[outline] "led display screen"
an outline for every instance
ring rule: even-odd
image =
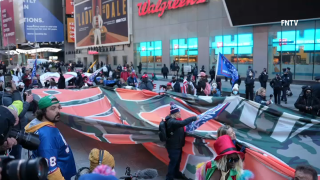
[[[171,40],[172,50],[172,55],[176,56],[181,55],[179,56],[188,55],[198,55],[198,38],[189,38],[187,39],[177,39]]]
[[[273,40],[273,47],[277,47],[277,51],[297,51],[297,53],[301,47],[305,51],[309,51],[320,50],[320,46],[317,44],[313,44],[316,43],[320,43],[320,29],[314,30],[316,29],[306,29],[308,30],[286,31],[282,31],[277,32],[277,38]]]
[[[153,41],[151,42],[141,42],[140,45],[137,50],[138,51],[140,52],[140,56],[162,56],[162,41]]]
[[[237,35],[233,35],[215,36],[214,38],[214,42],[212,42],[212,48],[216,49],[215,50],[215,53],[216,55],[220,53],[225,54],[232,54],[232,49],[234,49],[234,54],[252,54],[253,48],[253,34],[241,34]]]

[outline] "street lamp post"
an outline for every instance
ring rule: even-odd
[[[10,61],[10,55],[9,42],[8,35],[7,37],[7,43],[8,53],[7,51],[8,59],[8,64]]]

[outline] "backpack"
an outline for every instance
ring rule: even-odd
[[[208,96],[209,95],[211,91],[211,87],[209,83],[207,82],[206,81],[206,86],[203,92]]]
[[[194,94],[194,90],[193,86],[192,86],[189,84],[187,84],[187,94],[195,95]]]
[[[167,122],[162,119],[162,120],[159,125],[159,133],[158,131],[159,135],[160,141],[164,142],[168,139],[167,134]]]

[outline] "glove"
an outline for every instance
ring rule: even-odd
[[[246,147],[244,146],[242,146],[240,152],[246,153]]]

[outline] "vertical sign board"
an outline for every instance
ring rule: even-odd
[[[52,1],[46,0],[35,0],[33,1],[24,1],[23,6],[24,10],[25,28],[26,40],[31,42],[35,42],[35,38],[37,42],[60,42],[64,41],[64,32],[63,17],[63,13],[62,0],[56,0]]]
[[[74,18],[67,18],[67,30],[68,28],[67,32],[68,36],[67,34],[67,39],[69,43],[74,43],[75,37],[74,28],[75,30],[74,23]]]
[[[125,44],[130,44],[128,29],[129,24],[128,19],[127,4],[127,0],[89,0],[75,5],[75,39],[76,43],[75,44],[76,48],[86,48],[92,46],[99,46],[103,45],[107,46]]]
[[[66,0],[66,14],[74,14],[74,0]]]
[[[14,17],[13,4],[13,0],[3,0],[0,2],[1,8],[1,13],[3,40],[3,46],[7,46],[9,44],[16,44],[15,31]]]

